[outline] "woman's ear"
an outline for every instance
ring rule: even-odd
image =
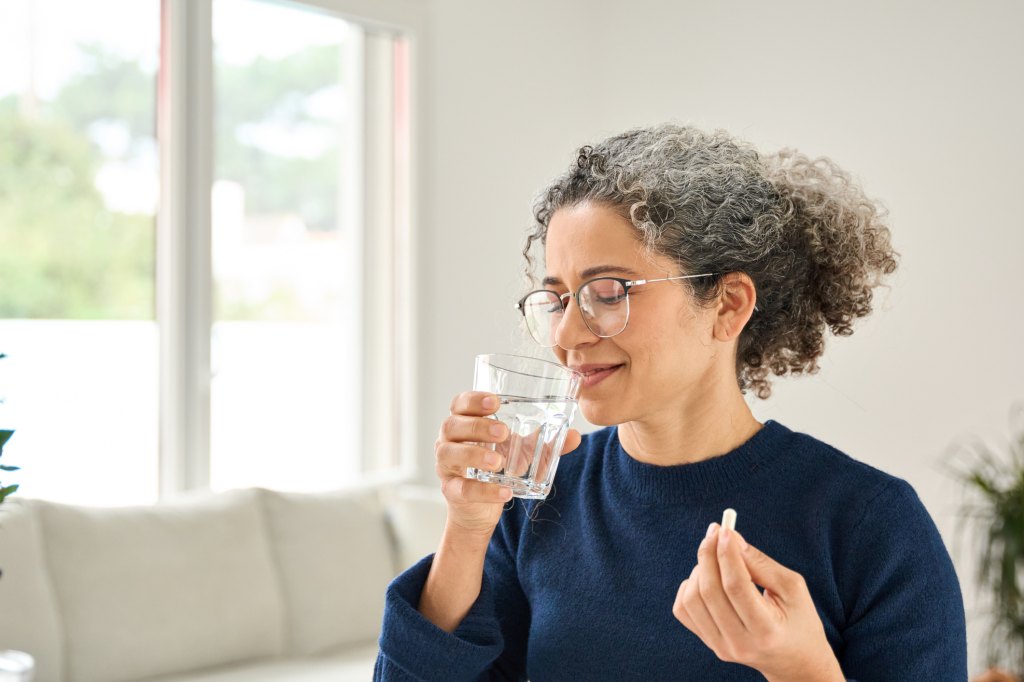
[[[725,275],[723,279],[723,291],[718,304],[714,333],[716,339],[724,342],[731,341],[737,338],[753,314],[756,301],[756,289],[752,280],[745,272],[733,272]]]

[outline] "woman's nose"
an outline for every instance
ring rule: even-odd
[[[565,350],[573,349],[585,343],[592,343],[601,339],[593,333],[585,323],[582,312],[579,308],[574,297],[569,297],[562,317],[555,330],[554,338],[557,346]]]

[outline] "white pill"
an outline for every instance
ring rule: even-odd
[[[724,527],[734,531],[736,522],[737,514],[735,510],[731,508],[729,508],[724,511],[721,525]]]

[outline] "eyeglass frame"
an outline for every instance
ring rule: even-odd
[[[607,276],[594,278],[583,283],[577,288],[576,292],[568,292],[560,294],[549,289],[541,289],[533,290],[524,295],[514,306],[525,318],[526,314],[524,304],[527,298],[536,293],[550,293],[555,295],[561,303],[563,315],[567,309],[566,296],[570,296],[577,301],[577,306],[580,310],[583,320],[589,331],[600,338],[611,338],[623,332],[628,324],[628,307],[626,323],[620,331],[608,336],[602,336],[591,329],[578,302],[578,294],[582,289],[595,281],[602,280],[615,280],[623,287],[628,306],[628,298],[629,290],[633,287],[655,282],[713,276],[723,273],[704,273],[693,275],[677,276],[653,279],[629,280],[621,278]],[[756,304],[753,311],[760,312]],[[554,347],[557,343],[547,347]]]

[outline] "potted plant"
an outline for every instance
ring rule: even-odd
[[[2,678],[7,679],[12,675],[19,675],[11,679],[32,680],[34,667],[34,660],[30,655],[24,652],[12,650],[0,650],[0,670],[8,674]],[[0,506],[7,496],[15,492],[19,488],[17,484],[4,486],[0,481]],[[4,446],[14,432],[12,430],[0,429],[0,457],[2,457]],[[4,465],[0,464],[0,472],[17,471],[19,467]],[[5,358],[6,354],[0,353],[0,359]],[[0,570],[0,577],[2,577],[2,570]]]
[[[1024,403],[1017,403],[1010,410],[1011,437],[1007,453],[1002,453],[976,438],[953,446],[947,458],[968,457],[966,469],[946,464],[945,468],[971,492],[976,501],[963,505],[956,526],[957,545],[965,523],[972,521],[978,531],[978,568],[976,576],[976,584],[992,596],[992,622],[987,639],[986,664],[990,668],[974,682],[1019,682],[1024,674],[1024,591],[1021,578],[1024,573]],[[1009,665],[1010,671],[994,667],[998,663]]]
[[[2,504],[6,497],[16,491],[19,487],[17,484],[5,486],[0,481],[0,504]],[[14,432],[11,430],[0,430],[0,456],[2,456],[3,447]],[[19,467],[0,464],[0,471],[17,471]]]
[[[4,486],[0,481],[0,504],[2,504],[5,498],[16,491],[19,486],[15,485]],[[3,447],[12,435],[14,431],[0,429],[0,456],[2,456]],[[19,467],[0,465],[0,471],[17,471]],[[0,360],[6,357],[5,353],[0,353]],[[3,399],[0,399],[0,403],[2,403]]]

